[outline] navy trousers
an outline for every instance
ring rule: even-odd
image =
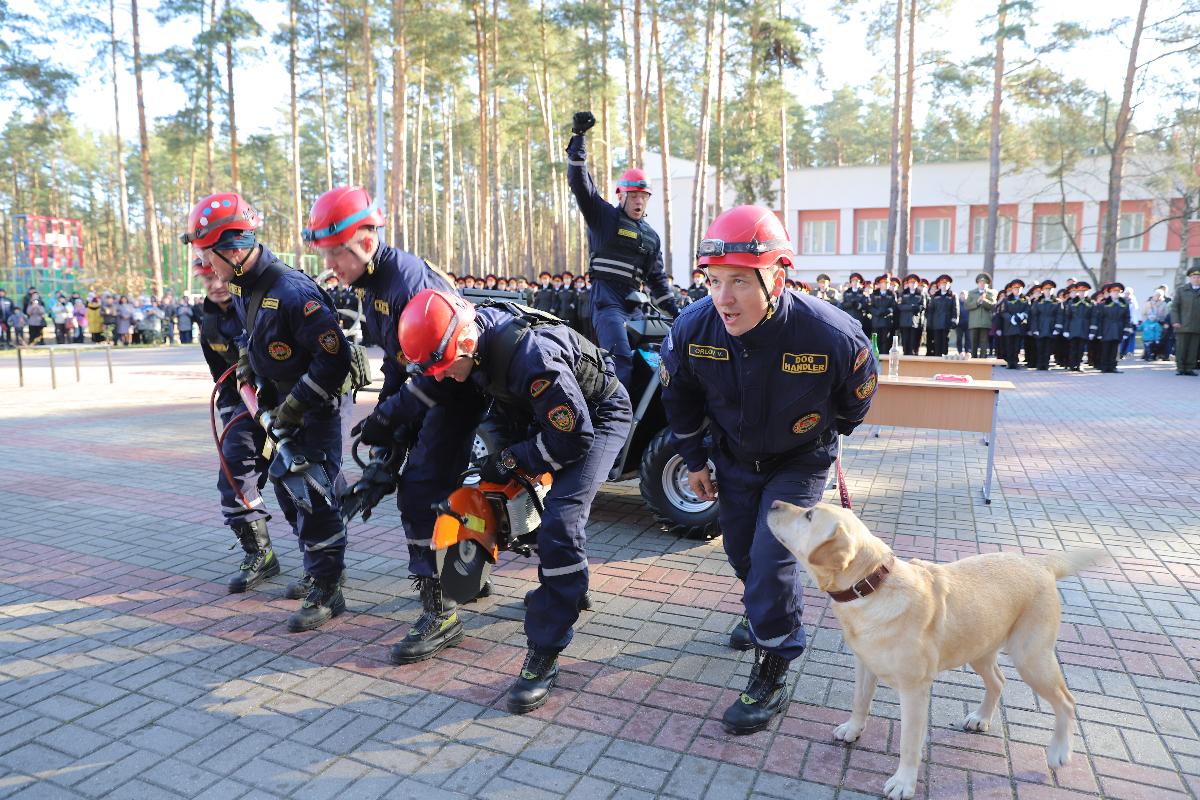
[[[594,280],[592,287],[592,323],[599,346],[608,351],[613,359],[616,375],[621,384],[628,388],[632,377],[633,361],[626,324],[630,320],[641,316],[640,309],[630,309],[624,298],[628,291],[622,287],[603,280]]]
[[[252,522],[259,519],[271,519],[260,492],[266,481],[268,462],[261,457],[266,435],[261,426],[252,417],[244,417],[227,430],[221,449],[222,457],[233,480],[231,485],[224,470],[218,470],[217,485],[221,500],[221,507],[226,525]],[[222,411],[220,417],[224,425],[228,426],[229,420],[246,409],[241,403],[231,409]],[[238,497],[238,491],[245,501]]]
[[[573,626],[579,615],[578,606],[588,587],[588,567],[585,550],[586,540],[585,527],[594,498],[603,483],[629,432],[632,416],[628,394],[622,386],[595,408],[590,408],[594,433],[593,444],[584,457],[554,474],[552,487],[545,501],[545,511],[537,537],[540,585],[530,596],[525,619],[525,631],[529,645],[538,649],[560,652],[567,647],[573,637]]]
[[[788,660],[796,659],[804,651],[805,635],[801,624],[802,602],[801,570],[796,559],[771,533],[766,524],[767,513],[775,499],[809,508],[821,500],[833,451],[832,445],[758,474],[752,466],[737,460],[720,447],[714,452],[719,498],[718,517],[727,557],[737,576],[744,584],[743,601],[752,638],[757,645]]]

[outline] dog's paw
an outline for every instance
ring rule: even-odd
[[[860,736],[864,726],[852,720],[848,721],[836,727],[833,732],[834,738],[842,742],[851,743],[857,740]]]
[[[962,726],[964,730],[969,731],[985,732],[989,730],[990,726],[990,720],[982,718],[977,712],[972,712],[967,715]]]
[[[899,771],[885,782],[883,796],[890,800],[909,800],[914,797],[916,785],[916,775],[906,775],[903,771]]]
[[[1069,741],[1060,743],[1052,741],[1050,745],[1047,749],[1047,760],[1048,766],[1052,769],[1057,769],[1068,764],[1072,754],[1072,749]]]

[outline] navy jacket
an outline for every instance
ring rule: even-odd
[[[1091,315],[1092,304],[1085,298],[1068,299],[1065,305],[1065,329],[1069,334],[1070,338],[1079,338],[1086,339],[1090,333]]]
[[[237,313],[236,304],[232,302],[224,309],[206,297],[203,302],[205,324],[201,325],[200,348],[215,382],[231,365],[236,364],[240,345],[244,344],[245,334],[241,317]],[[242,402],[237,392],[236,381],[231,377],[223,383],[218,395],[218,408],[222,413],[232,409]]]
[[[522,338],[511,359],[505,383],[507,391],[521,400],[513,407],[506,406],[510,419],[524,417],[530,424],[528,437],[509,448],[521,468],[533,474],[557,470],[582,458],[591,447],[594,435],[590,408],[575,376],[574,367],[581,356],[578,340],[566,325],[540,325],[530,329]],[[484,394],[491,381],[486,355],[480,360],[467,381],[461,384],[451,379],[441,381],[423,376],[411,379],[395,394],[379,405],[379,413],[412,439],[428,409],[444,405],[451,409],[477,405],[467,394]],[[515,319],[500,308],[479,308],[475,322],[481,330],[477,353],[485,355],[496,331]],[[606,364],[605,375],[615,381],[615,374]]]
[[[398,325],[400,316],[408,301],[418,293],[426,289],[453,291],[452,287],[420,257],[381,243],[373,261],[373,269],[353,284],[353,289],[360,297],[364,314],[364,323],[371,341],[380,345],[384,351],[383,367],[384,382],[380,394],[381,401],[395,393],[407,378],[398,340]]]
[[[877,365],[860,323],[825,301],[785,289],[773,317],[739,338],[727,333],[710,297],[687,306],[676,321],[662,351],[663,398],[671,428],[690,471],[704,467],[708,456],[702,433],[710,423],[716,437],[724,440],[731,451],[745,458],[770,457],[805,447],[832,430],[848,435],[865,418],[877,383]]]

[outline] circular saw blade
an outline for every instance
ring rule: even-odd
[[[487,578],[491,565],[485,554],[485,549],[472,539],[463,539],[445,550],[439,572],[443,593],[460,604],[475,600]]]

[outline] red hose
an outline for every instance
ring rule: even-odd
[[[253,510],[253,506],[240,490],[223,455],[223,443],[226,436],[234,424],[244,418],[253,416],[251,410],[240,412],[231,419],[218,435],[216,417],[216,402],[222,384],[237,369],[235,365],[230,367],[216,380],[210,400],[210,418],[220,466],[224,476],[236,495],[239,501],[246,510]],[[250,396],[254,401],[254,409],[257,410],[257,399],[250,388]],[[245,401],[247,395],[243,392],[239,392]]]

